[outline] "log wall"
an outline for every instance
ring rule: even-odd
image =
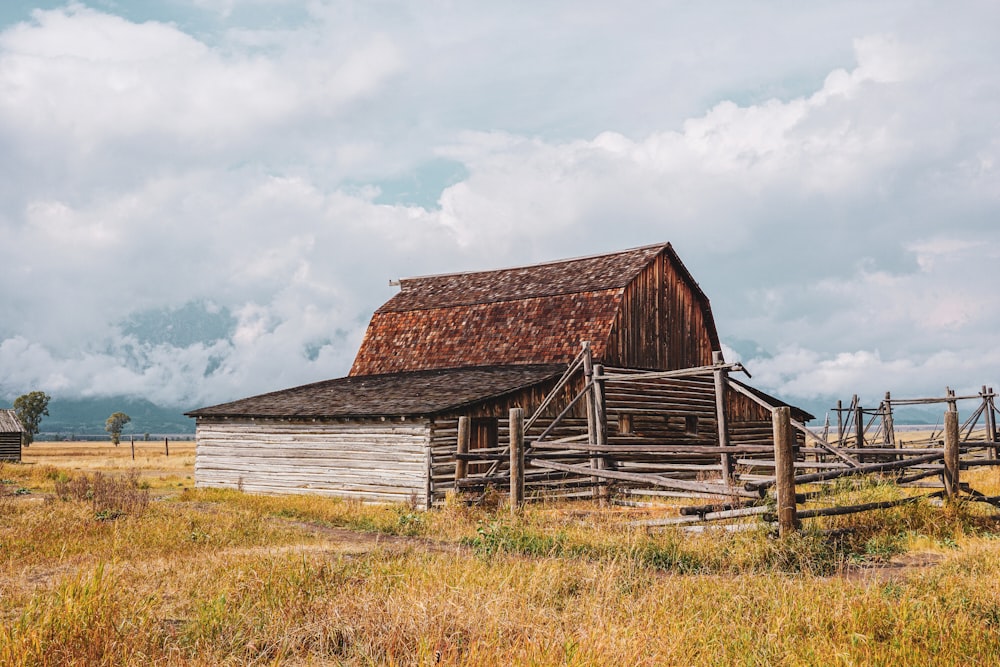
[[[195,478],[197,487],[225,487],[263,493],[310,493],[372,501],[400,502],[415,501],[424,507],[434,492],[429,475],[432,434],[430,420],[397,421],[355,420],[339,422],[298,422],[271,420],[199,420],[196,430]]]
[[[22,434],[19,432],[5,432],[0,434],[0,461],[8,461],[19,462],[21,459],[21,442]]]

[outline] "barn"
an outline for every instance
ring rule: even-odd
[[[21,461],[21,452],[24,429],[13,409],[0,409],[0,461],[12,461],[17,462]]]
[[[725,364],[709,301],[668,242],[607,254],[506,269],[401,279],[400,291],[374,313],[348,376],[189,411],[196,420],[196,484],[200,487],[234,487],[266,493],[316,493],[374,501],[411,501],[429,508],[457,486],[480,489],[495,477],[497,464],[456,465],[458,447],[488,456],[501,450],[509,435],[509,409],[516,407],[531,415],[527,436],[555,437],[578,443],[599,424],[606,434],[604,445],[632,448],[629,455],[603,455],[600,466],[626,472],[657,472],[680,477],[722,475],[731,461],[692,453],[704,446],[762,441],[770,437],[770,407],[784,404],[740,383],[730,384],[739,391],[722,391],[718,378],[739,366]],[[569,465],[556,469],[534,470],[528,484],[538,493],[575,494],[593,481]],[[591,399],[577,400],[595,370],[607,369],[599,388],[600,417],[595,419]],[[674,448],[669,455],[636,454],[638,441]],[[558,460],[572,462],[589,455],[583,450],[560,453]],[[812,417],[798,410],[800,421]]]

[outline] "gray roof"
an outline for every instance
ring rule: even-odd
[[[184,414],[191,417],[202,418],[220,417],[328,418],[432,415],[453,410],[511,393],[560,376],[567,368],[562,364],[441,369],[374,375],[349,376],[255,396],[219,405],[197,409]]]
[[[12,409],[0,409],[0,432],[8,433],[13,432],[24,432],[24,429],[14,410]]]

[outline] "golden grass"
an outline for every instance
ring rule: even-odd
[[[125,474],[135,471],[146,486],[157,492],[177,491],[194,487],[195,443],[190,441],[169,441],[169,457],[162,440],[150,442],[135,442],[135,460],[133,460],[131,444],[127,441],[116,447],[109,442],[35,442],[22,450],[22,462],[35,469],[34,478],[46,492],[51,490],[52,470],[57,469],[67,475],[77,471],[93,472],[97,471]],[[40,478],[50,477],[48,485]]]
[[[359,665],[629,664],[642,665],[868,665],[1000,664],[1000,522],[989,506],[968,504],[938,507],[926,501],[879,512],[812,521],[805,532],[787,541],[770,538],[766,530],[693,536],[670,530],[651,533],[624,526],[625,520],[677,510],[598,510],[587,504],[537,504],[512,517],[504,506],[475,508],[456,503],[428,513],[405,506],[368,505],[312,496],[253,496],[229,490],[186,490],[154,499],[143,512],[103,521],[89,502],[55,497],[55,481],[93,474],[101,466],[77,456],[75,468],[45,464],[0,466],[5,495],[0,496],[0,665],[205,665],[336,664]],[[876,480],[837,485],[839,503],[898,498],[902,492]],[[1000,471],[983,469],[963,475],[979,491],[997,493]],[[852,527],[853,533],[836,539],[819,534],[817,529]],[[130,468],[112,466],[104,472],[123,476]],[[32,493],[10,495],[18,487]]]

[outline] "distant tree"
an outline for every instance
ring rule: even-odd
[[[33,391],[16,398],[13,405],[18,418],[25,430],[24,439],[26,445],[30,445],[39,431],[39,427],[42,417],[49,415],[48,406],[51,397],[42,391]]]
[[[121,433],[124,426],[132,420],[127,414],[120,412],[115,412],[107,419],[105,429],[110,434],[112,443],[117,447],[120,442]]]

